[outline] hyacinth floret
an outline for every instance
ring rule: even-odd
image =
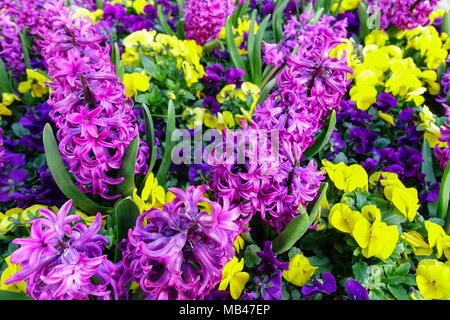
[[[9,15],[4,12],[0,11],[0,58],[3,62],[6,70],[11,70],[14,77],[20,74],[24,74],[25,68],[24,57],[21,44],[19,33],[19,29],[11,19]]]
[[[11,263],[20,265],[22,269],[9,278],[6,283],[11,284],[26,280],[27,294],[38,300],[87,300],[91,297],[107,300],[111,299],[111,289],[115,292],[116,285],[109,275],[115,266],[102,253],[104,246],[108,244],[107,239],[98,233],[102,223],[102,218],[99,212],[92,223],[88,228],[83,222],[79,222],[82,216],[69,214],[72,204],[72,200],[68,200],[60,209],[57,214],[46,208],[40,210],[41,218],[30,220],[31,225],[30,238],[16,238],[12,242],[20,246],[11,255]]]
[[[203,195],[209,188],[205,184],[196,188],[192,185],[184,191],[177,188],[168,188],[176,196],[173,201],[165,205],[162,210],[154,208],[145,212],[138,217],[135,228],[129,230],[128,237],[120,245],[123,257],[122,264],[124,271],[119,282],[126,285],[131,279],[137,282],[145,293],[147,299],[158,300],[204,299],[222,279],[222,268],[234,257],[233,243],[243,228],[243,223],[240,219],[241,213],[237,206],[231,206],[228,200],[224,198],[222,204],[210,200]]]
[[[186,39],[196,40],[197,44],[202,45],[211,40],[216,39],[225,23],[228,16],[231,16],[236,8],[233,0],[186,0],[184,11],[184,19],[186,20],[184,24]]]
[[[76,179],[81,190],[88,193],[98,194],[108,199],[117,197],[108,193],[110,185],[118,185],[124,179],[113,176],[112,172],[121,167],[123,157],[129,144],[138,136],[139,132],[134,113],[132,100],[126,100],[123,84],[114,72],[114,66],[111,62],[109,54],[110,48],[107,44],[102,45],[102,37],[92,26],[90,20],[82,17],[74,17],[73,13],[67,14],[66,9],[53,2],[48,8],[58,13],[52,19],[54,30],[46,35],[46,43],[42,52],[49,75],[54,80],[50,85],[52,89],[48,102],[53,110],[49,113],[58,130],[57,137],[60,142],[59,150]],[[148,146],[141,139],[136,168],[136,173],[144,174],[147,170]]]

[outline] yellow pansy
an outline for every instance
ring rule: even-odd
[[[376,88],[373,86],[362,84],[358,85],[356,85],[351,88],[349,93],[350,95],[350,99],[356,103],[357,108],[366,111],[371,105],[377,101],[377,96],[378,94]]]
[[[364,59],[364,64],[368,65],[369,66],[373,69],[377,69],[381,71],[381,72],[385,72],[389,70],[391,61],[389,56],[387,52],[383,50],[381,50],[375,45],[370,45],[365,47],[364,47],[363,51]]]
[[[361,208],[361,215],[366,219],[371,222],[372,222],[376,220],[381,220],[381,212],[379,208],[378,208],[374,205],[365,205],[365,206]]]
[[[22,222],[26,222],[35,217],[39,216],[39,213],[40,209],[49,209],[55,212],[55,213],[59,211],[57,207],[53,207],[49,208],[49,207],[45,205],[36,204],[22,210],[21,214],[20,215],[20,221]]]
[[[145,74],[141,73],[133,72],[135,73],[128,73],[124,74],[123,81],[123,82],[125,86],[125,95],[128,97],[132,97],[137,95],[138,91],[143,92],[147,91],[149,89],[150,83],[150,77]]]
[[[352,234],[355,225],[357,221],[364,218],[360,212],[353,210],[345,204],[341,203],[337,203],[332,207],[328,217],[328,220],[331,226],[343,232]]]
[[[420,74],[420,78],[422,81],[424,85],[425,83],[428,87],[428,90],[431,95],[435,95],[439,94],[440,90],[440,86],[437,73],[435,70],[425,70]]]
[[[371,188],[372,188],[378,184],[379,181],[382,186],[383,186],[395,184],[399,183],[399,184],[403,185],[399,179],[398,180],[398,176],[396,173],[380,171],[379,171],[372,173],[369,179],[369,184]]]
[[[327,161],[322,161],[328,174],[330,178],[338,189],[347,192],[351,192],[358,188],[363,191],[368,191],[368,176],[365,170],[361,165],[355,164],[348,166],[342,163],[335,165]],[[327,168],[334,167],[330,170]]]
[[[143,10],[146,5],[148,5],[148,2],[145,0],[134,0],[133,3],[133,7],[135,10],[137,14],[144,14],[144,10]]]
[[[99,9],[93,12],[86,9],[87,8],[80,7],[76,7],[74,11],[74,17],[80,17],[89,18],[92,22],[94,24],[98,23],[102,18],[103,16],[103,10]]]
[[[419,291],[425,300],[430,300],[434,299],[439,300],[450,300],[450,270],[449,266],[437,260],[431,259],[424,259],[419,262],[416,271],[416,281]]]
[[[18,264],[11,264],[10,260],[10,256],[4,259],[7,264],[7,268],[3,271],[0,280],[0,290],[15,292],[22,293],[26,293],[26,284],[25,280],[14,284],[9,285],[5,285],[5,282],[13,275],[17,272],[21,270],[23,268]]]
[[[418,256],[427,256],[432,255],[433,251],[429,244],[424,239],[421,234],[416,231],[410,231],[408,232],[403,232],[401,236],[401,238],[405,240],[412,249],[415,255]]]
[[[380,48],[384,46],[389,37],[388,33],[378,29],[374,29],[367,35],[364,41],[365,42],[365,46],[371,45],[373,44]]]
[[[157,180],[152,171],[146,179],[140,198],[137,194],[137,190],[136,187],[133,191],[133,199],[136,204],[141,212],[154,208],[162,209],[164,204],[171,202],[173,199],[173,194],[170,192],[166,193],[163,187],[159,185]]]
[[[123,45],[127,48],[143,46],[152,46],[154,43],[156,32],[155,30],[149,31],[148,31],[144,29],[137,31],[130,34],[123,39]]]
[[[246,272],[242,272],[244,265],[244,259],[242,258],[238,261],[237,257],[233,257],[233,259],[225,265],[222,271],[222,280],[219,285],[218,290],[222,290],[222,291],[226,290],[229,285],[230,287],[230,294],[234,300],[239,298],[245,286],[249,279],[249,274]]]
[[[439,225],[430,221],[425,221],[425,226],[428,233],[428,241],[431,248],[436,247],[437,251],[436,257],[439,258],[444,254],[447,260],[450,260],[450,236],[446,234],[443,228]]]
[[[403,186],[393,185],[384,187],[384,194],[386,198],[393,203],[400,213],[407,217],[409,221],[413,221],[417,213],[417,211],[420,207],[417,189],[413,188],[407,188]]]
[[[354,48],[352,42],[348,39],[344,38],[339,40],[344,42],[342,43],[341,43],[334,47],[330,52],[329,57],[331,58],[335,58],[340,59],[345,55],[347,61],[347,65],[351,67],[353,69],[355,69],[358,63],[358,60],[356,56],[353,52]],[[353,76],[351,73],[347,73],[347,79],[349,79]]]
[[[140,56],[138,51],[137,48],[126,48],[121,57],[122,61],[125,66],[133,66],[140,61]]]
[[[309,279],[313,274],[317,268],[311,265],[307,257],[306,257],[301,254],[296,254],[289,260],[289,266],[288,270],[283,270],[283,278],[287,281],[295,285],[300,287],[304,286]]]
[[[2,93],[2,100],[0,104],[0,121],[1,119],[1,115],[11,116],[12,114],[11,110],[7,108],[15,101],[19,101],[21,100],[17,95],[9,93],[4,93],[6,92]]]
[[[14,208],[7,210],[4,214],[0,212],[0,231],[2,234],[6,234],[8,232],[13,229],[16,224],[14,221],[15,219],[18,223],[22,222],[20,220],[20,216],[23,211],[21,208]]]
[[[216,100],[221,104],[228,100],[232,98],[239,97],[239,92],[240,91],[236,90],[236,85],[234,84],[229,84],[225,86],[221,89],[221,90],[216,96]]]
[[[239,253],[244,247],[244,240],[242,236],[240,235],[238,235],[235,240],[233,244],[233,247],[236,253]]]
[[[356,9],[359,4],[362,0],[342,0],[341,3],[341,5],[339,9],[339,13],[342,13]],[[335,13],[338,7],[340,1],[334,1],[334,2],[331,8],[331,12],[334,13]]]
[[[440,148],[448,148],[448,143],[440,140],[439,139],[441,136],[441,134],[436,135],[427,131],[424,132],[424,137],[428,142],[430,146],[433,150],[436,145],[439,145]]]
[[[393,116],[388,114],[381,111],[378,111],[378,117],[387,123],[391,126],[395,126],[395,122]]]
[[[41,98],[44,94],[48,93],[48,88],[45,82],[50,80],[45,76],[35,70],[31,69],[26,69],[27,78],[28,80],[19,83],[18,90],[21,93],[30,92],[33,97]]]
[[[353,236],[357,243],[362,249],[362,253],[366,258],[377,257],[383,260],[388,258],[394,250],[397,244],[399,237],[399,232],[397,226],[389,226],[385,223],[377,219],[371,224],[369,221],[364,218],[357,221],[354,227]]]

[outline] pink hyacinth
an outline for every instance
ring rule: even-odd
[[[113,199],[119,195],[108,194],[111,185],[117,185],[123,181],[123,177],[115,177],[113,172],[120,169],[124,155],[129,145],[139,134],[131,100],[127,101],[124,91],[124,86],[114,72],[114,66],[110,60],[108,44],[102,45],[102,36],[92,27],[89,19],[76,18],[57,2],[45,6],[57,13],[52,19],[53,30],[46,35],[44,48],[42,52],[49,75],[54,81],[50,84],[52,90],[48,102],[53,109],[50,114],[57,127],[57,137],[60,142],[59,149],[76,179],[81,190],[85,192],[100,195],[107,199]],[[136,167],[136,173],[144,174],[147,170],[148,146],[141,140]]]
[[[203,195],[209,188],[203,185],[196,188],[192,186],[187,188],[185,192],[177,188],[169,188],[176,198],[161,210],[155,208],[145,212],[138,217],[135,227],[129,231],[128,236],[120,245],[123,257],[122,263],[123,271],[120,281],[124,286],[131,280],[136,281],[147,295],[146,299],[161,300],[203,299],[222,280],[222,270],[226,263],[234,257],[233,242],[243,229],[243,225],[239,218],[241,213],[238,207],[231,207],[226,198],[222,204],[211,201]],[[210,206],[210,213],[205,209]]]
[[[184,18],[186,21],[184,24],[186,39],[191,39],[196,40],[197,44],[202,45],[211,40],[216,39],[222,28],[225,24],[227,17],[232,15],[235,8],[233,0],[186,0],[184,11]]]
[[[111,299],[112,292],[116,293],[117,285],[110,276],[115,270],[113,263],[106,259],[106,255],[102,255],[102,250],[108,242],[106,238],[98,233],[102,222],[101,213],[97,214],[93,223],[88,227],[83,223],[77,222],[82,218],[78,215],[70,215],[69,211],[72,205],[71,199],[62,206],[57,214],[48,209],[41,209],[39,214],[44,217],[31,220],[30,238],[16,238],[12,242],[20,246],[11,255],[11,263],[20,265],[22,269],[11,276],[5,283],[11,284],[26,280],[27,294],[38,300],[87,300],[92,297],[96,297],[100,299]]]
[[[383,31],[391,25],[402,30],[406,29],[410,30],[422,25],[426,25],[429,21],[429,16],[435,7],[439,2],[439,0],[404,0],[400,1],[396,0],[368,0],[368,14],[374,14],[377,12],[381,12],[380,19],[380,26]]]
[[[0,11],[0,57],[4,64],[5,70],[11,70],[14,77],[15,76],[25,73],[25,66],[21,43],[19,35],[19,30],[17,26],[12,22],[10,16],[4,12]]]

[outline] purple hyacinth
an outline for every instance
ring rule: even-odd
[[[444,104],[442,104],[446,111],[447,121],[442,126],[440,130],[441,134],[441,137],[439,137],[439,140],[447,143],[448,147],[441,149],[438,144],[435,146],[434,151],[435,156],[439,159],[440,159],[440,166],[443,171],[450,159],[450,106],[447,105],[443,103]]]
[[[43,218],[31,220],[30,238],[16,238],[12,242],[20,246],[11,255],[11,263],[18,264],[23,268],[7,280],[5,284],[11,284],[26,280],[27,294],[38,300],[87,300],[93,297],[100,299],[111,299],[112,289],[115,293],[116,285],[109,275],[114,269],[114,265],[102,253],[104,246],[108,244],[107,239],[98,233],[102,222],[101,213],[97,214],[93,223],[88,227],[82,222],[75,223],[82,218],[78,215],[70,215],[69,212],[72,205],[71,199],[62,206],[57,214],[48,209],[41,209],[40,214]]]
[[[0,128],[0,169],[4,167],[6,160],[4,156],[5,155],[5,151],[3,143],[2,128]]]
[[[432,12],[435,6],[438,4],[439,0],[404,0],[400,1],[394,0],[369,0],[367,9],[369,14],[373,14],[377,12],[382,12],[380,19],[380,26],[382,30],[386,30],[391,25],[402,30],[406,29],[410,30],[422,25],[426,25],[429,21],[429,16]]]
[[[450,68],[448,68],[446,72],[443,74],[440,82],[441,86],[441,91],[439,95],[435,100],[441,103],[445,103],[447,99],[448,93],[449,95],[450,85]]]
[[[22,50],[18,27],[13,23],[9,15],[4,12],[0,11],[0,58],[3,62],[6,70],[11,70],[14,77],[15,76],[25,73],[25,64],[23,60],[24,56]]]
[[[149,299],[161,300],[174,299],[204,299],[222,279],[222,268],[234,257],[233,242],[243,229],[243,223],[239,218],[241,213],[238,207],[231,207],[227,199],[223,199],[223,204],[211,201],[203,196],[209,187],[203,185],[196,188],[192,186],[187,188],[185,192],[177,188],[168,189],[176,196],[173,201],[165,205],[163,209],[152,209],[139,216],[135,227],[129,231],[128,236],[120,245],[123,257],[122,263],[124,271],[120,283],[126,284],[131,280],[136,281]],[[211,214],[204,209],[210,205]]]
[[[110,47],[101,45],[102,38],[91,25],[91,20],[82,18],[76,18],[57,3],[53,2],[45,6],[56,13],[52,18],[54,31],[47,34],[45,46],[42,52],[49,75],[54,80],[50,85],[52,90],[47,103],[54,109],[49,113],[58,130],[57,137],[60,142],[59,148],[62,155],[78,182],[78,186],[82,191],[99,195],[111,200],[119,195],[108,195],[109,186],[121,183],[124,179],[112,177],[112,172],[119,169],[128,146],[139,134],[131,100],[127,101],[124,92],[124,86],[114,72],[114,66],[111,62],[109,54]],[[148,156],[148,147],[142,139],[137,156],[136,173],[145,174],[148,168],[145,160]]]
[[[216,39],[222,28],[225,24],[227,16],[231,16],[236,7],[235,8],[233,0],[186,0],[184,11],[184,19],[186,20],[184,24],[186,39],[194,39],[200,46],[211,40]]]

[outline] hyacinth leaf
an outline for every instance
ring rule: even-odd
[[[59,151],[58,145],[52,131],[51,125],[47,123],[44,128],[43,135],[43,139],[46,159],[50,171],[57,185],[61,191],[68,199],[72,199],[74,204],[84,212],[89,215],[95,215],[99,212],[103,213],[107,211],[110,207],[105,207],[98,204],[89,198],[77,188],[77,187],[73,182],[64,164]]]
[[[123,80],[124,70],[124,66],[120,56],[120,52],[117,43],[115,43],[113,49],[111,53],[111,60],[115,67],[115,71],[116,75],[118,75],[121,81]]]
[[[0,290],[0,300],[35,300],[30,296],[28,296],[24,293],[14,292],[10,291]]]
[[[328,122],[328,126],[326,130],[323,129],[317,136],[314,144],[309,148],[305,150],[304,155],[306,159],[308,159],[312,157],[320,151],[328,142],[335,127],[336,121],[336,113],[334,109],[331,114]]]
[[[29,49],[29,41],[27,37],[27,33],[28,27],[25,27],[21,33],[17,27],[17,29],[20,39],[22,50],[22,52],[24,56],[24,62],[27,69],[31,69],[32,68],[31,65],[29,53],[28,47]]]
[[[276,238],[272,241],[273,249],[274,253],[280,254],[287,251],[305,234],[308,229],[309,223],[309,218],[307,213],[302,213],[296,217],[292,220],[289,223]]]
[[[231,18],[233,26],[237,26],[238,20],[240,18],[245,14],[250,3],[250,0],[248,0],[243,3],[244,4],[239,4],[237,9],[233,12],[233,14]]]
[[[336,17],[339,13],[343,0],[339,0],[339,2],[336,9],[333,13],[333,16]]]
[[[449,11],[445,12],[443,17],[442,20],[442,32],[444,32],[450,35],[450,16],[448,12]]]
[[[259,85],[260,84],[255,82],[256,72],[255,67],[256,67],[254,59],[255,59],[256,53],[255,51],[250,48],[254,48],[255,42],[255,36],[254,32],[256,19],[257,10],[255,8],[252,12],[250,25],[248,33],[248,48],[251,50],[248,50],[248,54],[250,71],[250,81],[255,84]]]
[[[142,109],[144,114],[145,127],[146,137],[146,141],[148,146],[151,151],[153,151],[154,141],[155,141],[154,126],[151,113],[148,107],[144,102],[141,106]]]
[[[280,1],[277,1],[277,3],[273,13],[272,20],[272,26],[274,37],[275,42],[279,42],[282,38],[282,29],[283,31],[282,25],[284,13],[284,10],[287,5],[289,1],[290,0],[284,0]]]
[[[275,84],[276,84],[276,78],[273,78],[267,82],[262,89],[258,98],[256,105],[260,105],[261,104],[266,100]]]
[[[102,0],[96,0],[96,8],[99,9],[103,9],[104,7],[104,1]]]
[[[259,86],[261,82],[262,76],[262,64],[261,51],[263,38],[265,30],[269,21],[270,16],[268,14],[263,20],[260,24],[257,32],[255,36],[255,42],[254,40],[253,50],[249,50],[249,55],[250,63],[254,63],[254,69],[255,73],[253,75],[253,83]],[[252,52],[252,58],[250,58],[250,52]]]
[[[366,6],[362,1],[359,5],[358,9],[358,13],[360,22],[360,30],[359,34],[360,40],[363,44],[365,38],[369,33],[369,29],[367,25],[368,15]]]
[[[13,92],[13,90],[11,86],[10,78],[4,66],[4,64],[1,58],[0,59],[0,89],[2,93],[8,93]]]
[[[187,21],[183,18],[180,18],[176,26],[176,34],[178,39],[183,40],[185,39],[185,35],[184,22]]]
[[[123,177],[124,179],[117,187],[118,192],[123,196],[126,197],[131,195],[135,187],[135,181],[136,160],[139,147],[140,139],[139,137],[136,137],[129,145],[125,153],[123,158],[121,167],[119,171],[119,177]]]
[[[249,79],[249,75],[246,67],[243,60],[236,47],[234,40],[234,36],[233,32],[230,18],[227,18],[226,27],[225,25],[226,33],[226,43],[230,57],[235,67],[240,69],[244,71],[245,72],[244,81],[248,81]]]
[[[136,225],[136,220],[140,214],[139,208],[137,206],[130,198],[126,198],[121,200],[117,202],[114,208],[114,216],[116,227],[116,239],[118,245],[122,240],[128,236],[128,230]],[[115,263],[121,259],[121,254],[116,245],[115,258]]]
[[[442,176],[441,181],[439,196],[437,207],[437,217],[442,219],[446,219],[448,209],[450,200],[450,161],[449,161],[446,166]],[[447,229],[446,231],[448,232],[450,227],[448,223],[450,219],[447,219],[446,224]]]
[[[436,179],[433,168],[433,159],[431,149],[429,143],[424,137],[423,141],[422,150],[422,154],[423,160],[421,168],[421,173],[425,174],[425,180],[426,180],[432,183],[436,183]]]
[[[324,12],[327,14],[329,14],[331,7],[331,0],[317,0],[315,3],[314,7],[314,11],[317,12],[318,12],[321,8],[323,13]]]
[[[162,28],[164,32],[165,33],[171,36],[175,36],[175,34],[169,25],[163,12],[160,5],[157,8],[157,15]]]
[[[207,42],[201,47],[203,47],[203,51],[208,52],[212,51],[215,48],[220,44],[220,41],[215,39]]]
[[[156,177],[160,185],[164,185],[167,178],[168,171],[170,167],[171,162],[172,150],[174,146],[174,142],[172,140],[172,134],[175,129],[175,108],[173,102],[173,100],[169,100],[168,107],[168,114],[166,131],[165,148],[163,159],[158,170]]]
[[[317,200],[314,206],[310,212],[309,217],[309,225],[312,225],[313,223],[316,219],[319,212],[320,212],[321,204],[326,195],[326,194],[328,187],[328,183],[323,183],[320,187],[318,193],[320,193],[320,195],[317,199]]]

